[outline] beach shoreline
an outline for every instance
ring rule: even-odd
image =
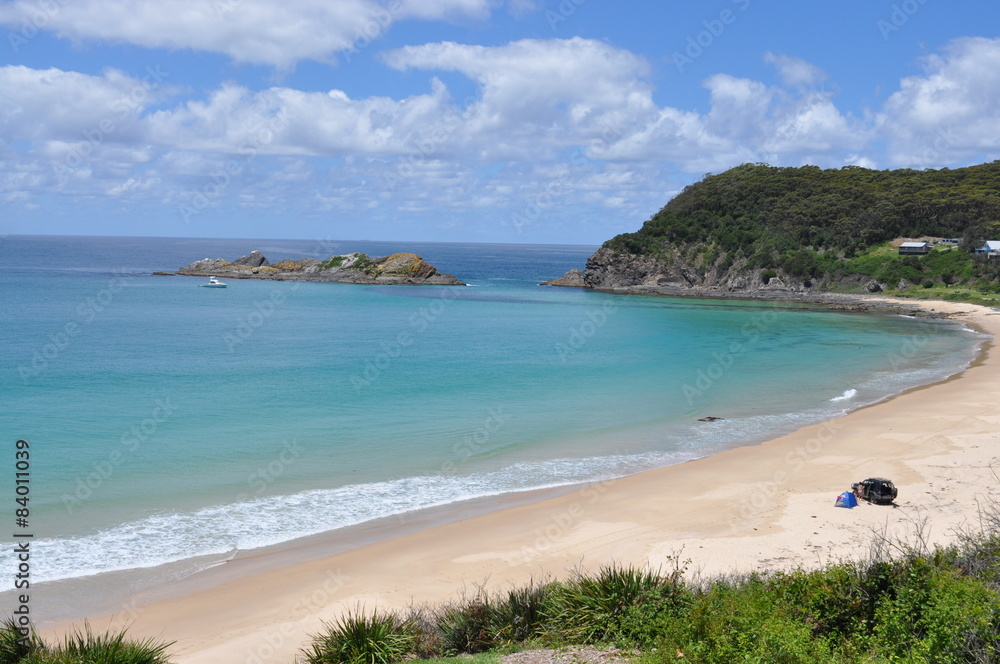
[[[401,609],[412,602],[439,602],[484,585],[493,588],[547,576],[563,577],[575,568],[593,569],[609,562],[669,567],[690,558],[689,573],[708,575],[754,569],[784,569],[821,564],[864,548],[875,530],[884,528],[904,538],[930,526],[930,541],[947,541],[957,526],[974,527],[975,495],[995,492],[991,471],[990,427],[1000,423],[1000,380],[995,378],[997,362],[987,341],[975,362],[957,377],[922,387],[768,441],[602,483],[493,500],[502,504],[444,516],[408,515],[412,522],[367,524],[347,544],[341,531],[251,552],[168,585],[132,596],[112,614],[86,616],[95,629],[128,624],[133,635],[175,641],[175,662],[230,661],[291,662],[296,652],[326,621],[355,606]],[[862,505],[852,511],[832,508],[834,496],[856,480],[886,474],[901,488],[897,509]],[[956,319],[995,338],[1000,331],[1000,318],[990,309],[959,303],[894,301],[890,304]],[[41,632],[62,632],[68,623],[43,626]],[[883,298],[863,297],[864,302],[885,302]]]

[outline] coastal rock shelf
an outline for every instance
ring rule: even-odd
[[[214,276],[243,279],[260,279],[306,281],[324,281],[344,283],[394,285],[467,285],[452,275],[442,273],[415,254],[406,252],[375,258],[359,252],[334,256],[322,262],[312,258],[301,258],[297,260],[285,260],[272,264],[257,250],[232,262],[221,258],[215,259],[206,258],[179,269],[176,274],[191,276]]]

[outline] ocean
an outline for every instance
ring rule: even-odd
[[[382,518],[473,499],[613,478],[764,440],[954,374],[970,364],[983,336],[949,322],[842,312],[798,304],[613,295],[537,285],[583,264],[596,247],[330,241],[7,236],[0,239],[2,403],[0,429],[7,441],[7,474],[14,474],[14,441],[30,442],[32,584],[131,570],[155,576],[164,564],[187,573],[244,551]],[[363,251],[375,256],[410,250],[467,283],[467,287],[380,286],[233,280],[226,289],[197,288],[203,279],[154,275],[206,257],[235,259],[256,249],[275,260]],[[5,552],[14,548],[9,526],[0,531]],[[14,523],[13,484],[8,481],[10,523]]]

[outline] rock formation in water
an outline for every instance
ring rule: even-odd
[[[334,256],[322,262],[312,258],[303,258],[296,260],[285,260],[272,264],[256,249],[247,256],[243,256],[231,262],[221,258],[215,259],[206,258],[179,269],[176,274],[192,276],[213,276],[243,279],[259,279],[309,281],[324,281],[361,284],[466,285],[451,274],[444,274],[415,254],[406,252],[373,258],[359,252]]]

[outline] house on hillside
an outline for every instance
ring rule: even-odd
[[[930,253],[930,245],[926,242],[922,241],[920,242],[903,242],[899,247],[897,252],[901,255],[924,255]]]
[[[983,246],[975,251],[978,254],[986,254],[991,257],[1000,256],[1000,240],[990,240],[985,242]]]

